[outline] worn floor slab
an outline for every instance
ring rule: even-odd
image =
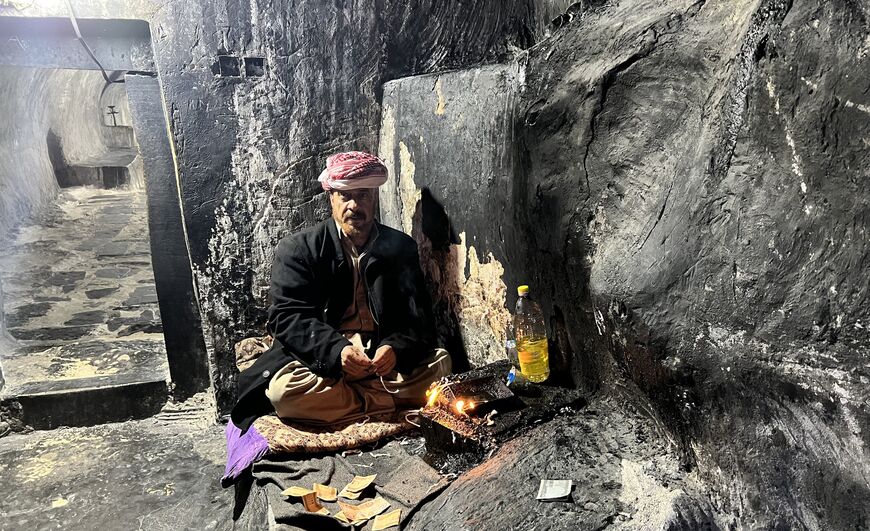
[[[0,500],[0,529],[53,529],[86,530],[144,529],[154,530],[211,529],[227,529],[231,527],[232,491],[220,488],[219,480],[224,464],[224,447],[222,427],[213,424],[205,410],[191,413],[182,409],[165,412],[152,419],[84,428],[70,428],[8,436],[0,440],[0,479],[4,492]]]
[[[715,496],[705,485],[697,471],[686,465],[674,441],[638,400],[634,388],[591,396],[587,406],[559,408],[554,418],[524,423],[514,439],[500,440],[493,453],[476,466],[457,471],[440,469],[441,477],[452,482],[445,490],[427,492],[421,505],[401,517],[403,530],[462,530],[517,529],[540,530],[613,529],[643,531],[654,529],[692,530],[737,528],[738,520],[721,510]],[[278,488],[269,481],[277,466],[292,479],[324,467],[310,460],[281,465],[276,459],[276,465],[265,463],[253,473],[257,480],[237,527],[241,530],[263,529],[270,515],[278,514],[287,502],[283,497],[276,501],[266,491]],[[384,469],[398,444],[404,453],[429,458],[425,440],[417,434],[411,434],[385,446],[365,449],[345,460],[359,469],[358,474],[373,474],[405,481],[399,473]],[[567,500],[546,502],[535,499],[541,480],[571,480],[574,486]],[[274,529],[298,529],[292,526],[273,522]]]

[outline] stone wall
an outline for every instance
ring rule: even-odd
[[[34,104],[43,106],[48,117],[50,130],[60,139],[64,158],[69,166],[109,166],[117,158],[125,167],[132,158],[136,148],[129,123],[118,127],[108,126],[106,120],[107,109],[102,105],[106,91],[114,93],[116,99],[126,102],[126,93],[122,84],[117,88],[107,84],[98,71],[64,70],[51,70],[51,77],[48,83],[48,100]]]
[[[477,366],[505,357],[504,342],[516,287],[530,272],[521,271],[514,259],[525,252],[511,235],[515,230],[511,214],[517,201],[512,184],[515,164],[511,133],[523,71],[518,64],[482,67],[452,73],[425,75],[385,83],[379,153],[390,170],[391,179],[381,188],[380,209],[382,222],[401,229],[417,240],[439,321],[440,339],[460,368],[469,364]],[[507,275],[503,261],[512,262]]]
[[[545,250],[531,255],[537,271],[554,271],[553,314],[558,305],[568,323],[595,323],[596,327],[568,327],[569,345],[582,356],[594,351],[599,367],[610,363],[603,350],[615,360],[619,375],[632,379],[649,397],[714,485],[721,486],[719,504],[753,527],[860,528],[868,522],[867,509],[852,502],[870,494],[868,382],[868,228],[867,147],[870,124],[866,95],[870,82],[867,5],[763,1],[724,6],[700,2],[629,2],[596,11],[529,56],[527,82],[519,112],[520,176],[527,178],[528,212],[554,220],[548,224],[531,224],[530,239]],[[608,348],[588,339],[589,334],[603,339]]]
[[[284,234],[307,227],[326,216],[326,203],[316,179],[327,155],[347,148],[377,151],[382,83],[392,78],[497,61],[537,42],[562,0],[532,1],[477,0],[469,2],[374,0],[328,3],[319,1],[279,2],[268,0],[208,0],[157,2],[146,0],[109,5],[99,0],[72,0],[73,9],[80,19],[139,19],[148,21],[174,145],[185,228],[213,370],[212,379],[221,410],[226,413],[234,400],[236,371],[231,346],[242,337],[264,332],[266,297],[274,245]],[[0,16],[65,18],[66,6],[42,3],[24,6],[0,4]],[[263,76],[248,76],[245,59],[263,59]],[[147,62],[138,50],[136,65]],[[104,45],[112,51],[113,40]]]
[[[4,127],[0,134],[0,237],[5,236],[18,221],[51,202],[57,193],[57,184],[49,157],[46,142],[48,126],[41,104],[45,99],[46,82],[49,78],[48,71],[16,69],[5,69],[0,75],[0,93],[5,94],[0,104],[4,107],[3,114],[9,120],[18,120],[16,127]]]
[[[449,275],[467,248],[500,271],[510,307],[513,283],[528,281],[550,315],[554,369],[590,389],[637,386],[640,406],[662,422],[683,452],[686,467],[696,467],[710,486],[716,508],[748,527],[862,528],[870,517],[863,500],[870,494],[868,333],[868,137],[868,7],[854,3],[835,7],[809,1],[732,3],[639,1],[590,4],[505,71],[518,73],[515,84],[498,85],[478,70],[397,81],[386,86],[380,153],[391,161],[398,182],[388,189],[382,212],[429,248],[433,236],[426,233],[426,208],[450,221],[452,234],[440,235],[445,250],[428,269],[439,294],[445,292],[435,271]],[[470,263],[452,300],[456,316],[500,311],[502,283],[488,291],[494,300],[480,298]],[[462,343],[473,348],[493,340],[490,332],[460,326]],[[480,150],[479,139],[499,145]]]
[[[478,1],[472,2],[408,2],[374,1],[328,3],[309,1],[295,3],[239,0],[223,2],[178,2],[166,4],[152,18],[156,54],[178,155],[182,198],[206,331],[212,351],[213,379],[219,403],[225,412],[234,400],[235,369],[231,346],[243,337],[264,332],[266,300],[274,246],[281,237],[315,223],[327,215],[327,204],[316,179],[328,154],[347,149],[377,150],[382,82],[394,77],[494,60],[531,41],[533,12],[525,2]],[[262,57],[266,68],[263,77],[221,75],[218,55],[239,58]],[[192,25],[177,28],[172,21],[193,21]]]

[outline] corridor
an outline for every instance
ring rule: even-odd
[[[144,191],[76,187],[62,189],[55,205],[33,222],[20,228],[4,246],[6,250],[0,258],[0,266],[7,331],[17,344],[3,351],[3,364],[7,396],[165,380],[168,370],[150,256]]]

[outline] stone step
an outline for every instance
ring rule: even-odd
[[[168,397],[168,372],[164,345],[161,334],[140,334],[117,340],[96,339],[62,342],[21,341],[4,345],[3,366],[5,385],[0,393],[0,415],[17,431],[29,426],[35,429],[51,429],[61,426],[86,426],[150,416],[158,412]]]
[[[30,387],[0,400],[0,416],[15,431],[21,431],[26,427],[38,430],[44,430],[62,427],[83,427],[135,419],[143,419],[158,414],[168,399],[168,386],[166,380],[121,382],[124,378],[107,378],[76,382],[75,386],[57,389],[46,389],[51,385]]]

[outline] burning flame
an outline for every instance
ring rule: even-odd
[[[427,402],[425,407],[428,408],[434,406],[440,395],[447,385],[446,383],[433,383],[426,392]],[[458,399],[453,403],[453,407],[458,414],[467,416],[467,412],[473,410],[476,406],[474,401],[462,399]]]
[[[473,410],[477,405],[472,401],[467,401],[467,404],[465,400],[460,399],[455,402],[454,406],[457,412],[463,415],[467,415],[467,411]]]
[[[427,402],[426,407],[431,407],[435,402],[444,385],[434,385],[433,387],[426,391],[426,395],[428,399]]]

